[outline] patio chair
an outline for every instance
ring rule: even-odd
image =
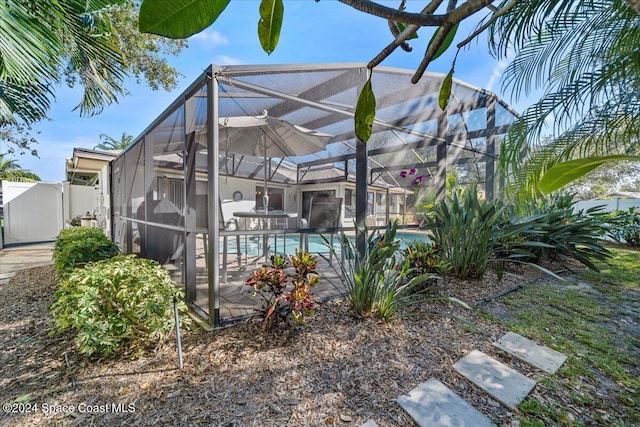
[[[308,218],[302,220],[303,228],[307,228],[318,229],[318,233],[325,234],[322,229],[332,229],[326,232],[330,234],[329,242],[333,249],[334,235],[337,233],[336,228],[340,227],[342,203],[343,199],[327,195],[313,196],[310,201],[310,206]],[[308,232],[304,238],[305,243],[304,248],[308,251]],[[332,261],[333,251],[329,251],[329,261]]]
[[[221,281],[226,283],[227,277],[228,247],[228,237],[236,237],[236,251],[238,266],[240,269],[242,260],[240,243],[239,224],[237,218],[232,218],[225,220],[222,206],[222,202],[219,198],[219,231],[220,235],[223,239],[223,250],[222,255],[223,259],[221,273]],[[197,219],[203,222],[197,225],[200,228],[208,228],[208,222],[207,215],[202,214],[197,216]],[[205,264],[208,269],[208,247],[206,235],[203,235],[203,244],[205,259]],[[207,206],[204,199],[200,206]]]
[[[158,262],[162,265],[173,263],[180,259],[182,255],[184,243],[183,233],[175,230],[164,229],[150,225],[146,225],[142,223],[136,223],[139,235],[140,253],[140,257],[154,260]],[[154,200],[142,201],[139,206],[136,213],[138,219],[152,223],[165,224],[179,227],[184,225],[184,218],[181,210],[170,201],[166,199]]]

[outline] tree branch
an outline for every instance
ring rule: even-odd
[[[414,84],[418,82],[424,73],[428,65],[442,44],[454,25],[448,23],[440,27],[440,30],[428,47],[425,53],[424,57],[416,71],[413,76],[411,80]]]
[[[407,25],[404,31],[399,34],[392,43],[388,45],[374,58],[367,64],[367,68],[371,69],[378,65],[392,53],[398,47],[416,32],[421,27],[418,25]],[[432,0],[421,12],[421,14],[432,14],[439,6],[443,0]]]
[[[441,45],[448,31],[456,24],[467,18],[483,8],[491,6],[492,0],[468,0],[456,8],[456,0],[449,0],[446,14],[434,15],[435,10],[441,5],[443,0],[431,0],[420,13],[412,13],[387,7],[370,0],[338,0],[341,2],[362,12],[396,22],[402,22],[408,26],[402,32],[374,58],[366,66],[371,69],[378,65],[422,26],[437,26],[442,28],[439,35],[429,47],[425,53],[424,58],[412,79],[414,83],[420,79],[435,54]]]
[[[424,57],[412,78],[412,83],[417,83],[420,79],[436,53],[442,44],[446,36],[453,26],[480,10],[491,4],[492,0],[469,0],[455,9],[447,12],[444,23],[440,27],[441,29],[437,36],[429,46],[425,53]],[[456,4],[450,1],[449,5]]]
[[[367,14],[410,25],[417,25],[418,27],[427,26],[439,26],[444,22],[446,15],[438,15],[418,13],[407,12],[385,6],[370,0],[338,0],[343,4],[347,5]],[[435,10],[442,0],[432,0],[427,7],[434,3],[437,3]],[[479,1],[477,0],[468,0],[471,1]]]
[[[506,13],[514,7],[520,0],[512,0],[502,8],[500,9],[491,8],[495,13],[488,21],[471,34],[468,38],[461,42],[457,45],[458,49],[463,47],[483,32],[491,25],[501,16]]]

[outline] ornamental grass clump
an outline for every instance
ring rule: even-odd
[[[62,230],[57,237],[53,253],[54,265],[59,275],[67,274],[75,269],[83,266],[88,263],[108,259],[118,254],[119,250],[118,246],[105,235],[101,229],[94,227],[70,227]]]
[[[410,264],[409,260],[404,258],[400,249],[400,241],[396,239],[397,221],[393,221],[388,224],[384,234],[369,233],[365,227],[366,241],[366,249],[362,255],[357,249],[356,243],[343,235],[340,241],[344,257],[339,257],[334,254],[335,259],[343,259],[338,264],[339,273],[347,290],[347,298],[350,308],[358,317],[374,316],[390,322],[400,311],[418,301],[418,296],[426,289],[421,286],[438,276],[431,273],[416,271]],[[325,243],[332,251],[334,250],[325,238]]]
[[[497,201],[488,201],[479,199],[476,186],[471,186],[463,190],[455,191],[443,201],[435,203],[431,211],[426,214],[425,218],[424,227],[431,231],[434,245],[441,249],[440,256],[449,268],[449,273],[462,279],[483,277],[492,256],[491,245],[495,230],[504,222],[502,207]]]
[[[123,353],[138,354],[154,344],[158,344],[174,329],[173,300],[177,298],[180,310],[187,310],[183,300],[183,293],[171,279],[167,271],[154,261],[138,258],[134,255],[119,255],[110,259],[88,264],[68,274],[61,280],[60,287],[55,295],[51,310],[54,317],[55,329],[59,331],[71,330],[77,333],[75,340],[80,352],[88,355],[97,354],[104,356]]]
[[[316,272],[317,266],[317,258],[306,251],[297,249],[295,256],[272,255],[270,265],[264,265],[255,271],[246,281],[246,285],[252,287],[254,296],[260,295],[262,308],[258,311],[263,314],[266,330],[274,330],[279,328],[286,329],[294,324],[301,325],[306,325],[306,318],[313,316],[318,305],[311,292],[312,288],[318,284],[321,276]]]

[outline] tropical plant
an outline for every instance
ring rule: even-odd
[[[522,214],[517,214],[513,208],[504,210],[505,220],[494,236],[492,244],[492,251],[498,260],[515,260],[538,264],[541,260],[550,261],[567,258],[576,260],[591,269],[597,271],[597,261],[605,261],[610,255],[600,238],[606,233],[606,217],[602,207],[594,207],[586,210],[574,210],[574,194],[557,194],[546,198],[533,199],[525,206]]]
[[[341,260],[336,268],[334,264],[330,264],[340,274],[347,291],[347,299],[350,307],[356,316],[362,317],[372,315],[388,321],[395,317],[401,309],[415,303],[420,292],[415,291],[423,284],[437,276],[430,273],[414,274],[409,261],[403,258],[400,249],[400,241],[396,239],[397,221],[393,221],[388,224],[384,234],[379,234],[375,231],[370,233],[365,228],[364,233],[366,237],[366,251],[361,255],[356,246],[356,242],[342,235],[340,239],[341,252],[344,256],[340,257],[336,254],[334,249],[325,238],[325,243],[336,259]]]
[[[259,268],[246,280],[246,284],[253,289],[253,295],[260,295],[262,307],[260,311],[264,317],[266,330],[275,330],[279,328],[288,328],[293,324],[291,320],[299,325],[306,325],[305,318],[312,316],[317,305],[311,293],[311,288],[317,285],[321,276],[316,272],[317,264],[317,258],[305,251],[297,250],[295,256],[284,257],[278,254],[271,256],[271,266],[263,265]]]
[[[133,136],[123,132],[122,137],[118,140],[108,135],[104,134],[99,134],[102,142],[94,147],[94,149],[107,150],[123,150],[127,148],[131,144],[133,140]]]
[[[539,89],[543,91],[542,98],[524,112],[502,147],[501,166],[504,176],[511,178],[507,191],[515,198],[525,200],[537,195],[539,188],[549,192],[608,161],[630,159],[640,140],[640,93],[636,89],[640,83],[640,65],[636,47],[640,45],[640,16],[637,2],[616,0],[572,0],[561,2],[553,0],[539,0],[531,2],[513,2],[514,6],[490,27],[491,51],[503,60],[515,51],[515,57],[505,71],[503,78],[505,87],[511,89],[515,99]],[[551,122],[551,143],[540,138]],[[529,148],[524,160],[520,155],[525,147]],[[541,182],[545,174],[550,175]]]
[[[462,278],[479,278],[483,276],[491,259],[491,252],[490,247],[495,231],[504,221],[502,204],[498,201],[480,200],[476,186],[470,186],[464,189],[455,191],[449,196],[434,205],[431,211],[425,215],[424,227],[431,231],[434,245],[441,249],[441,257],[447,264],[452,275]]]
[[[54,265],[59,274],[63,275],[72,272],[74,269],[82,267],[89,262],[93,262],[110,258],[118,254],[119,250],[118,246],[106,236],[101,229],[94,227],[70,227],[62,230],[57,237],[53,252]]]
[[[607,227],[607,236],[617,242],[626,244],[630,246],[640,246],[640,210],[636,207],[631,207],[627,210],[617,210],[605,215],[605,219]]]
[[[409,264],[411,271],[411,275],[417,275],[425,273],[440,274],[447,274],[450,269],[449,264],[442,259],[441,254],[442,250],[431,242],[415,241],[408,243],[402,254]]]
[[[9,181],[28,182],[40,181],[40,177],[34,173],[27,170],[21,169],[19,165],[15,159],[5,159],[4,154],[0,154],[0,182],[3,180]]]
[[[162,39],[139,34],[133,26],[137,15],[135,2],[130,0],[60,0],[56,1],[34,0],[29,2],[10,1],[0,2],[0,38],[3,42],[0,66],[0,125],[11,124],[30,124],[45,117],[54,95],[53,88],[64,80],[70,87],[79,84],[83,89],[83,97],[77,107],[82,115],[94,115],[126,93],[122,83],[129,72],[137,77],[143,75],[155,87],[158,81],[167,88],[173,88],[176,83],[177,72],[169,67],[150,67],[146,69],[139,64],[145,62],[145,58],[165,64],[165,54],[179,51],[185,42],[166,41]],[[135,33],[137,38],[156,45],[156,50],[147,50],[148,44],[130,43],[130,35]],[[158,50],[158,46],[170,46],[170,50]]]
[[[160,341],[174,329],[173,300],[178,299],[180,310],[185,311],[186,307],[183,301],[183,293],[171,279],[167,271],[154,261],[138,258],[134,255],[126,256],[120,255],[110,259],[88,264],[63,278],[55,295],[51,308],[55,324],[55,329],[59,331],[70,330],[77,332],[76,341],[80,352],[89,355],[96,353],[102,355],[119,354],[124,352],[139,353],[149,346]]]

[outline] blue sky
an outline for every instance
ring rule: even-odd
[[[333,0],[312,1],[308,0],[285,1],[284,24],[277,49],[269,56],[261,50],[257,35],[259,0],[233,0],[214,25],[190,39],[190,46],[178,57],[170,57],[168,62],[183,74],[176,89],[171,92],[153,90],[130,79],[125,86],[130,94],[95,117],[80,117],[77,111],[72,111],[80,98],[80,90],[60,86],[56,92],[56,100],[49,115],[52,120],[36,124],[39,159],[27,154],[16,157],[22,167],[36,173],[45,181],[60,181],[64,179],[65,158],[71,157],[74,147],[92,148],[100,142],[99,135],[103,133],[118,139],[124,131],[137,137],[211,62],[220,65],[349,62],[368,62],[392,40],[386,21],[364,14]],[[509,97],[501,93],[500,74],[505,65],[488,55],[485,38],[481,36],[458,55],[455,77],[476,86],[492,90],[508,102]],[[399,49],[384,61],[382,65],[414,70],[418,66],[433,29],[424,28],[419,31],[420,38],[412,41],[413,52],[407,53]],[[447,73],[455,50],[451,49],[429,67],[428,71]],[[460,28],[453,44],[467,38],[474,26],[470,21]],[[408,1],[408,8],[412,11],[423,6],[423,2]],[[520,103],[513,106],[521,112],[526,104]],[[397,7],[398,0],[388,4]]]

